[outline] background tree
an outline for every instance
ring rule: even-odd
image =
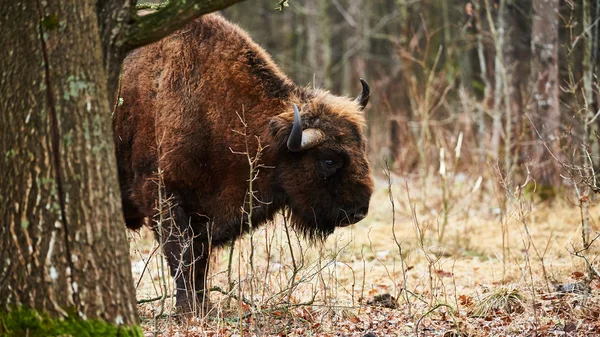
[[[553,151],[555,155],[560,155],[559,135],[560,131],[559,86],[558,52],[559,42],[559,1],[532,0],[532,27],[531,40],[532,56],[531,63],[533,87],[535,129],[532,134],[534,140],[541,138],[546,144],[541,143],[535,147],[535,152],[532,156],[536,170],[536,176],[542,185],[559,185],[558,168],[558,163],[553,159],[548,150]]]
[[[0,30],[3,46],[0,56],[1,69],[0,164],[0,335],[30,336],[94,334],[100,336],[142,334],[134,325],[138,324],[127,242],[123,221],[111,126],[111,109],[118,87],[118,77],[122,61],[128,51],[161,38],[198,16],[222,8],[242,0],[202,1],[172,1],[154,14],[137,17],[134,1],[104,0],[96,3],[87,1],[7,1],[0,4],[0,16],[5,20]]]

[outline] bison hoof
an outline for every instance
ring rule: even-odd
[[[175,313],[180,316],[185,316],[189,317],[193,316],[197,316],[201,317],[209,315],[212,307],[208,298],[201,296],[197,296],[195,301],[187,298],[183,300],[178,300],[175,309]]]

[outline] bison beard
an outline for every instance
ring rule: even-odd
[[[279,210],[288,209],[293,227],[312,240],[324,239],[338,227],[356,223],[366,216],[373,185],[362,128],[364,124],[363,110],[370,96],[368,84],[362,80],[362,93],[355,99],[335,96],[325,91],[297,86],[282,73],[263,50],[250,39],[244,31],[217,15],[206,15],[161,41],[132,52],[124,62],[120,97],[123,104],[116,109],[113,125],[124,213],[127,227],[135,230],[146,224],[153,228],[158,239],[162,239],[171,274],[175,278],[177,306],[183,310],[197,308],[196,303],[203,301],[206,273],[211,250],[235,239],[249,230],[247,197],[249,166],[245,153],[254,158],[260,145],[260,172],[252,187],[257,201],[252,211],[252,225],[256,226],[271,220]],[[170,206],[164,217],[172,220],[157,224],[158,177]]]

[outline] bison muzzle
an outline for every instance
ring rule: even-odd
[[[184,309],[203,300],[210,250],[230,242],[249,230],[272,219],[280,210],[287,209],[293,227],[312,239],[323,239],[337,227],[356,223],[366,217],[373,188],[372,176],[366,154],[363,110],[369,99],[369,86],[362,79],[362,92],[356,99],[335,96],[324,90],[297,86],[278,69],[266,52],[251,40],[244,31],[217,15],[206,15],[159,42],[133,51],[124,62],[120,104],[114,115],[114,132],[124,213],[127,227],[137,229],[147,223],[164,243],[164,251],[177,286],[176,305]],[[249,194],[250,159],[256,159],[252,190]],[[169,201],[167,209],[160,207],[165,200]]]

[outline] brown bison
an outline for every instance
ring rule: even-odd
[[[251,40],[244,31],[217,15],[206,15],[161,41],[132,52],[125,61],[122,75],[121,102],[114,115],[114,135],[126,225],[132,229],[157,223],[158,176],[163,183],[163,198],[171,200],[172,207],[162,217],[175,221],[163,221],[161,236],[155,224],[156,237],[164,239],[164,251],[177,286],[176,299],[178,307],[189,306],[202,298],[210,250],[233,240],[254,226],[268,222],[279,210],[290,209],[290,220],[295,228],[312,238],[324,238],[338,226],[346,226],[362,220],[367,213],[373,185],[362,128],[364,124],[363,109],[369,100],[369,86],[362,80],[362,92],[356,99],[334,96],[326,91],[297,86],[279,70],[267,53]],[[259,155],[257,174],[253,182],[253,210],[249,209],[249,162],[245,152],[252,159]]]

